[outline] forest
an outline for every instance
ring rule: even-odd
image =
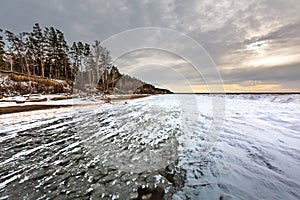
[[[100,42],[96,40],[94,44],[91,45],[83,42],[74,42],[70,46],[66,40],[63,32],[53,27],[49,27],[41,28],[37,22],[31,32],[24,32],[16,34],[8,30],[5,31],[1,30],[0,41],[0,69],[31,75],[54,79],[67,80],[74,80],[79,71],[92,71],[94,75],[101,69],[107,68],[110,62],[110,58],[109,51],[100,45]]]
[[[121,74],[117,67],[113,66],[111,62],[111,58],[109,50],[101,45],[100,41],[95,40],[93,44],[84,43],[80,41],[74,42],[70,46],[68,43],[63,32],[53,27],[46,27],[42,28],[37,22],[33,27],[31,32],[23,32],[16,34],[8,30],[4,30],[0,29],[0,72],[13,74],[12,78],[19,81],[44,80],[39,82],[45,83],[54,80],[62,80],[69,84],[73,88],[83,91],[100,91],[104,93],[149,93],[153,94],[158,93],[168,93],[168,91],[163,91],[143,82],[136,78],[126,75]],[[59,92],[63,92],[63,87],[60,85],[56,85],[57,89],[52,91],[52,93]],[[32,87],[28,89],[23,88],[22,93],[30,92]],[[48,88],[40,87],[39,92],[42,90],[48,91]],[[18,88],[21,87],[19,83]]]

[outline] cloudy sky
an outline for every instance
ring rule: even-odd
[[[167,0],[162,1],[138,0],[119,1],[85,0],[54,0],[50,1],[32,0],[2,0],[0,10],[0,28],[16,32],[30,31],[34,23],[39,22],[41,26],[53,26],[63,31],[69,43],[76,41],[82,41],[91,43],[96,39],[100,40],[112,53],[113,62],[124,72],[161,87],[165,87],[178,92],[225,90],[236,91],[300,91],[300,0],[198,0],[191,1]]]

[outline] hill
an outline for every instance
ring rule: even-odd
[[[104,71],[97,85],[97,89],[103,92],[104,93],[110,94],[114,93],[125,94],[171,94],[172,92],[166,89],[161,89],[154,86],[146,83],[136,78],[126,75],[120,73],[118,69],[118,68],[113,66],[110,70],[108,69],[104,70]]]
[[[76,89],[82,92],[89,92],[109,94],[171,94],[172,92],[166,89],[157,88],[150,84],[144,82],[138,79],[125,74],[121,74],[117,68],[113,66],[111,69],[106,69],[102,74],[98,82],[95,86],[89,84],[89,77],[87,73],[83,73],[78,75],[78,79],[80,82],[75,83],[75,84],[71,81],[52,79],[37,76],[22,74],[22,73],[0,70],[0,96],[9,96],[29,94],[35,94],[39,93],[42,94],[73,93],[74,85]]]
[[[0,30],[0,74],[1,78],[0,83],[1,95],[18,95],[40,93],[50,94],[57,93],[72,93],[76,92],[95,93],[103,93],[110,94],[114,93],[125,94],[163,94],[172,93],[168,90],[160,89],[137,79],[120,73],[116,66],[112,66],[111,58],[109,50],[102,46],[99,40],[95,40],[93,44],[84,43],[80,41],[71,43],[73,45],[68,44],[66,40],[63,32],[53,27],[46,27],[42,28],[37,22],[30,32],[22,32],[16,34],[8,30],[4,31]]]

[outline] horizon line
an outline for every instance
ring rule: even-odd
[[[203,95],[212,94],[229,95],[233,95],[250,94],[275,94],[282,95],[295,94],[299,94],[300,96],[300,91],[296,92],[277,92],[279,91],[271,92],[267,92],[261,91],[263,92],[258,91],[260,92],[172,92],[175,94],[205,94]]]

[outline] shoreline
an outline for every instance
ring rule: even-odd
[[[20,106],[16,106],[0,107],[0,115],[3,114],[7,114],[21,112],[31,111],[38,110],[42,110],[58,108],[68,107],[72,107],[72,105],[47,105],[43,104],[45,105],[30,105]]]
[[[108,103],[122,101],[135,99],[142,98],[150,96],[151,95],[119,95],[97,96],[76,97],[72,98],[71,96],[60,95],[62,96],[58,96],[51,98],[47,99],[46,97],[42,96],[39,98],[33,98],[32,101],[30,100],[21,101],[17,99],[1,99],[0,104],[0,115],[4,114],[8,114],[22,112],[38,110],[42,110],[60,108],[64,108],[76,106],[90,106],[101,105],[105,103]],[[6,103],[6,105],[1,105],[1,103]]]

